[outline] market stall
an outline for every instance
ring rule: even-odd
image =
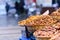
[[[47,16],[46,13],[43,14],[42,15],[33,15],[33,16],[31,16],[24,20],[18,22],[18,24],[22,27],[23,26],[25,27],[26,30],[26,38],[27,38],[27,40],[53,40],[54,39],[54,40],[60,40],[59,38],[60,38],[59,34],[60,34],[60,8],[50,14],[48,13]],[[59,39],[56,39],[56,37]],[[58,35],[57,34],[58,34]],[[56,36],[57,35],[57,36]]]

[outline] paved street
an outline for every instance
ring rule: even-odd
[[[21,35],[22,34],[21,31],[22,30],[25,28],[18,26],[18,18],[13,17],[4,15],[0,15],[0,40],[19,40],[19,38]]]

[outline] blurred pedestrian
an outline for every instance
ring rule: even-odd
[[[19,6],[20,10],[20,13],[24,13],[24,4],[25,6],[24,0],[20,0]]]
[[[60,6],[60,0],[57,0],[58,6],[59,8]]]
[[[18,15],[19,9],[19,4],[16,0],[15,5],[16,12]]]
[[[7,2],[6,5],[6,10],[8,16],[8,13],[10,6]]]

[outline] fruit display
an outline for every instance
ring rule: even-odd
[[[50,40],[53,35],[54,37],[56,30],[56,29],[50,26],[46,26],[44,29],[35,31],[33,34],[36,38],[36,40]]]
[[[41,40],[39,39],[43,40],[60,40],[60,22],[57,23],[51,26],[47,26],[41,30],[38,30],[33,33],[33,34],[36,38],[36,40]],[[43,39],[44,38],[46,39]],[[47,39],[48,38],[50,39]],[[57,38],[58,38],[59,39],[57,39]]]
[[[32,33],[36,39],[37,40],[60,40],[60,8],[58,9],[50,14],[51,15],[44,15],[46,14],[42,15],[44,14],[40,15],[36,15],[30,16],[26,19],[18,22],[18,24],[26,27],[28,31],[29,36],[31,32]],[[20,25],[20,27],[21,27],[21,26]]]
[[[37,25],[49,25],[53,24],[58,20],[53,19],[51,16],[47,15],[41,15],[40,18],[37,19],[28,24],[29,25],[33,26],[32,25],[34,26]]]
[[[58,22],[52,26],[55,27],[53,28],[60,29],[60,22]]]
[[[58,20],[60,20],[60,8],[50,14],[52,17]]]
[[[48,26],[48,27],[43,28],[45,29],[35,31],[34,34],[35,37],[50,37],[54,35],[56,31],[56,29],[52,27]]]
[[[31,16],[24,20],[18,22],[19,25],[24,25],[28,24],[33,21],[39,18],[41,16],[37,15],[33,15],[35,16]]]
[[[56,35],[51,38],[50,40],[60,40],[60,33]]]
[[[50,16],[48,15],[34,15],[36,16],[31,16],[25,20],[19,22],[19,25],[23,25],[27,26],[27,28],[30,33],[33,32],[38,29],[42,29],[46,26],[48,25],[52,25],[56,23],[58,21],[54,19]]]
[[[32,26],[45,25],[50,25],[55,23],[56,22],[58,21],[54,19],[50,16],[48,15],[39,15],[37,16],[32,16],[28,18],[25,20],[19,22],[20,25]]]

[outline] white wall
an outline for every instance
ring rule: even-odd
[[[5,0],[0,0],[0,15],[5,14],[6,14],[5,5],[6,7]]]
[[[42,4],[43,1],[41,0],[36,0],[37,4],[38,5]]]
[[[41,5],[45,6],[52,6],[52,0],[35,0],[37,1],[37,5],[43,4]]]

